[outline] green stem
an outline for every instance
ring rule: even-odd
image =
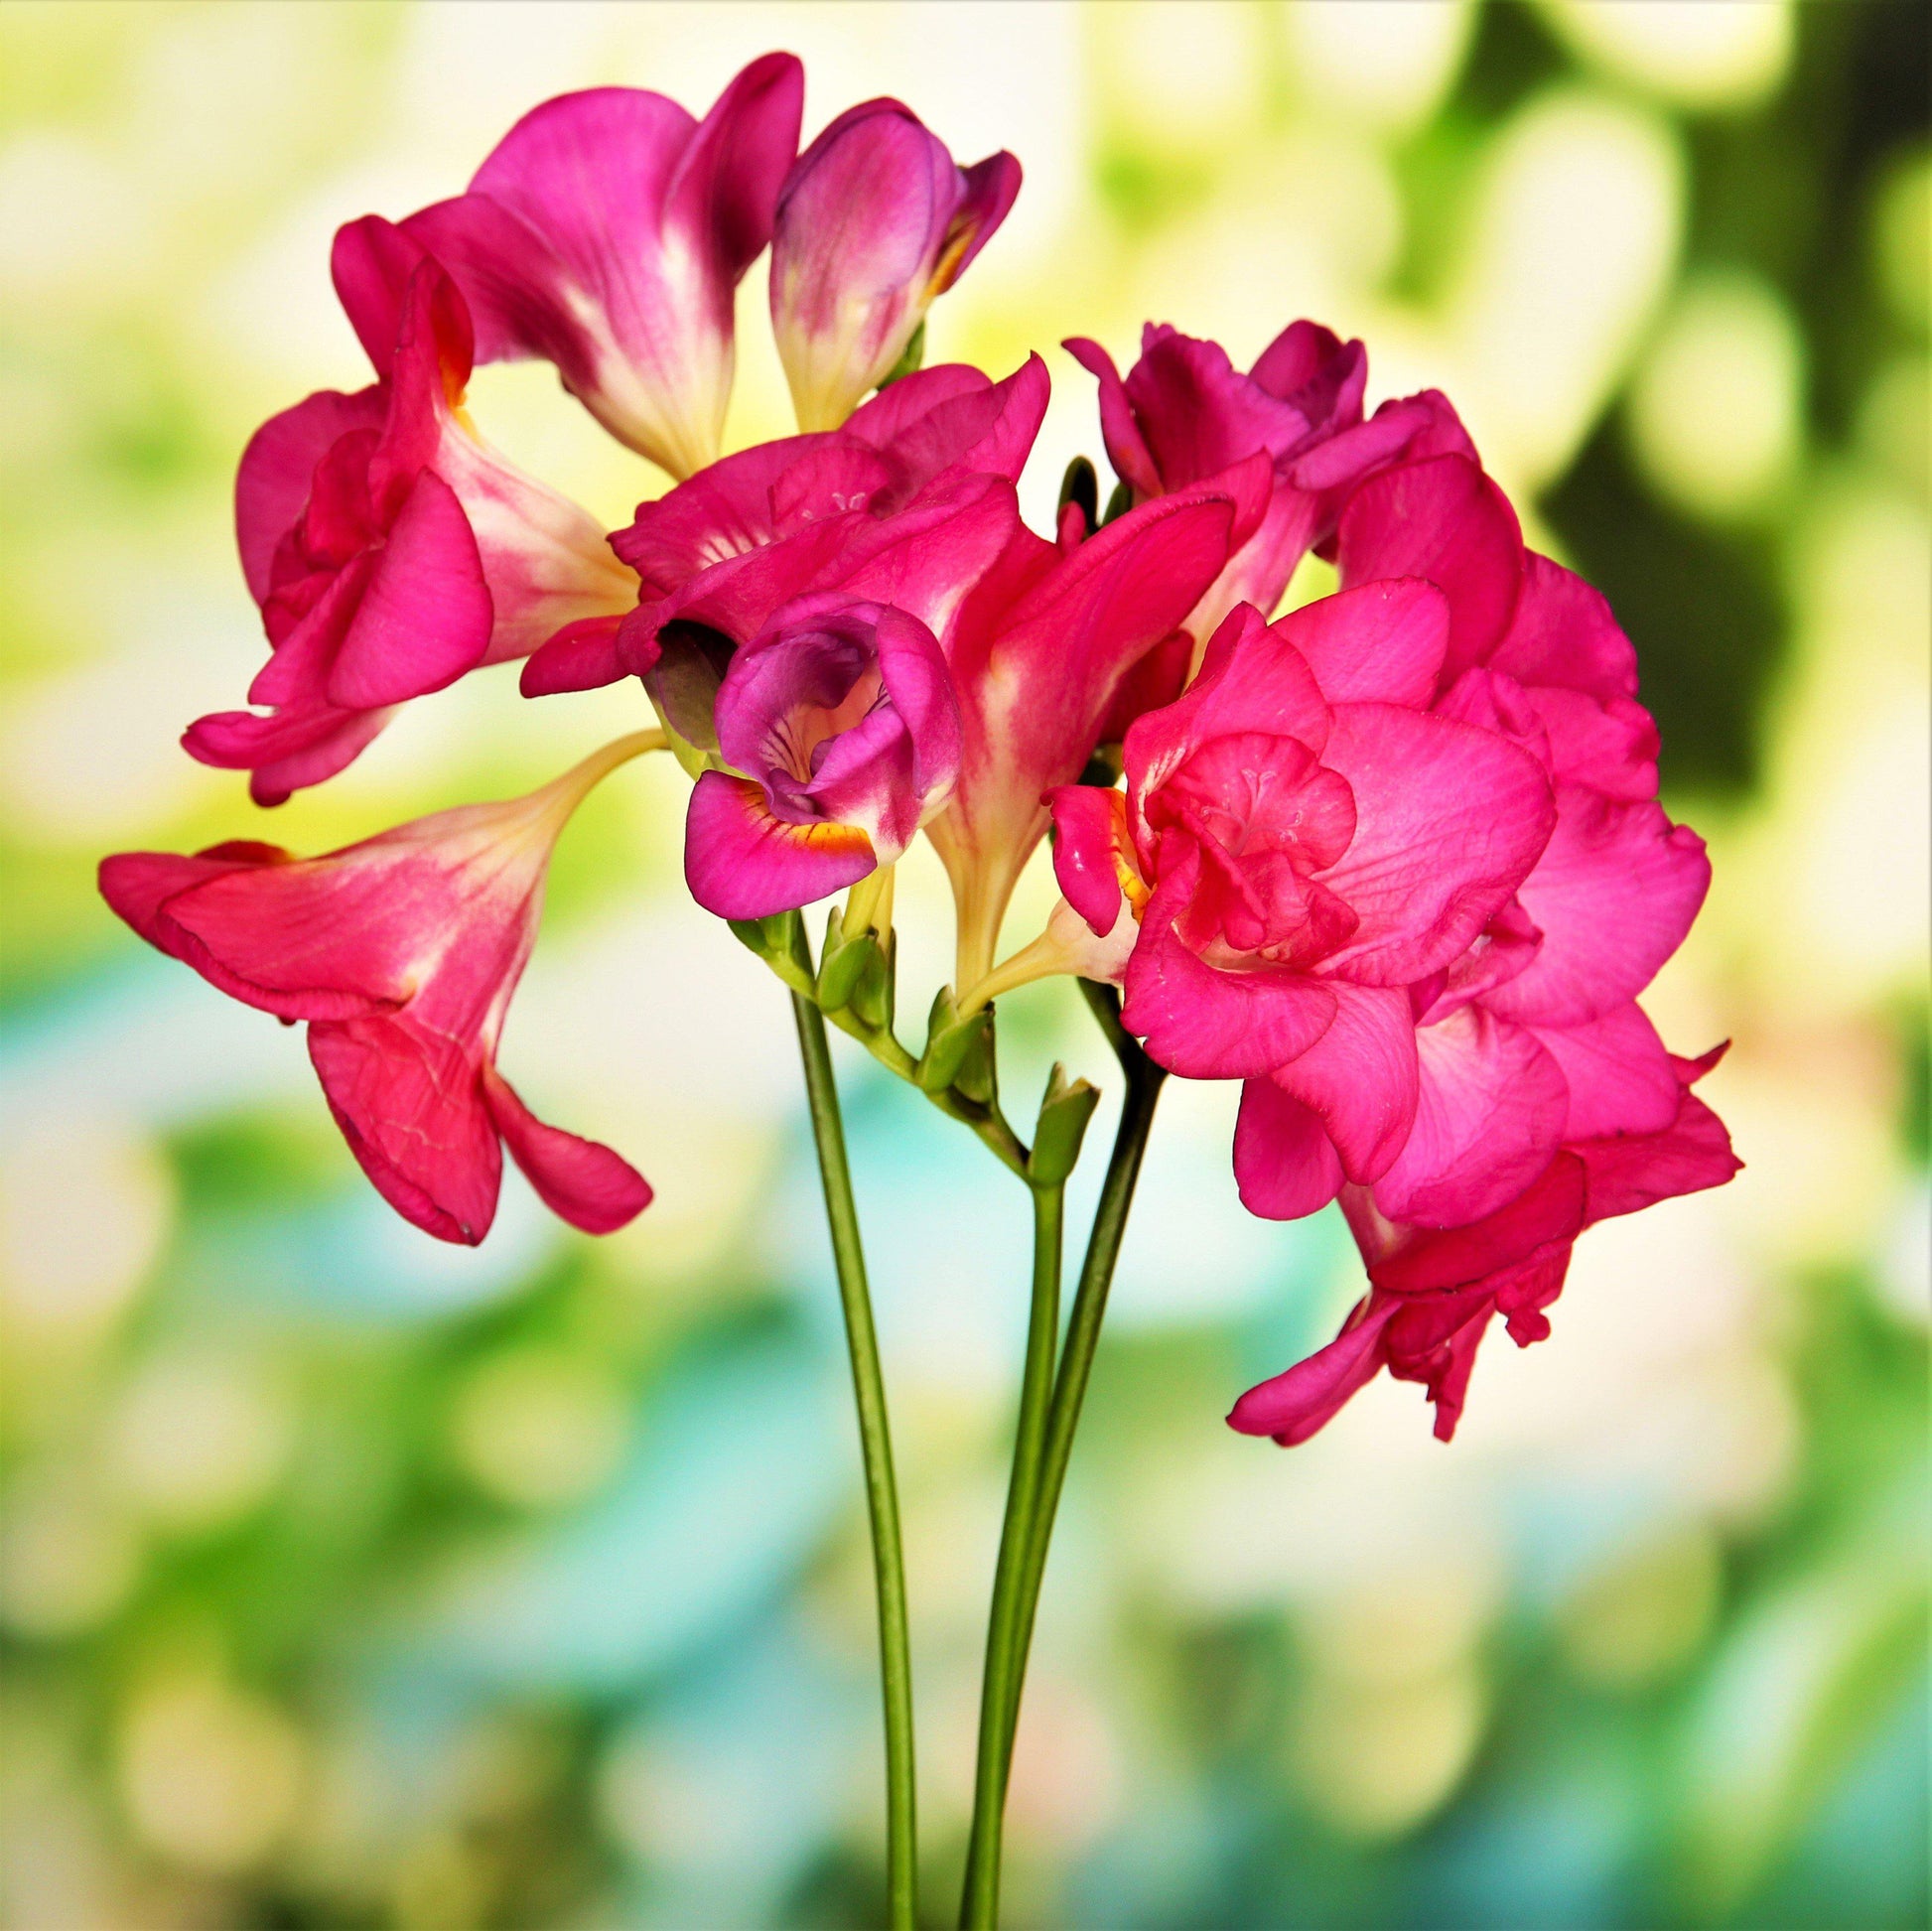
[[[885,1391],[837,1094],[824,1021],[816,1005],[794,991],[792,998],[850,1352],[867,1490],[878,1604],[888,1791],[888,1917],[894,1931],[912,1931],[916,1923],[916,1814],[911,1672],[903,1559]]]
[[[992,1931],[998,1921],[998,1886],[1005,1796],[1033,1630],[1053,1525],[1115,1269],[1165,1073],[1120,1026],[1117,1001],[1109,989],[1081,984],[1120,1060],[1127,1083],[1123,1111],[1094,1219],[1054,1382],[1036,1471],[1030,1476],[1031,1517],[1013,1599],[1009,1657],[1001,1673],[1005,1701],[999,1713],[994,1777],[987,1772],[987,1715],[982,1711],[981,1785],[975,1796],[974,1855],[969,1857],[962,1922],[967,1931]],[[991,1813],[982,1826],[981,1805]],[[1015,1484],[1023,1479],[1016,1460]]]
[[[993,1925],[997,1913],[1002,1823],[1012,1745],[1010,1714],[1018,1708],[1017,1672],[1020,1665],[1021,1591],[1033,1523],[1051,1393],[1058,1329],[1064,1199],[1064,1185],[1033,1186],[1035,1237],[1032,1306],[1011,1478],[990,1613],[981,1706],[974,1807],[961,1910],[962,1925]]]

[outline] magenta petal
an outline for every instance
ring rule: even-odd
[[[1585,1179],[1583,1162],[1567,1151],[1559,1155],[1516,1196],[1478,1222],[1446,1230],[1403,1228],[1393,1249],[1378,1252],[1375,1243],[1363,1240],[1363,1200],[1344,1193],[1344,1208],[1368,1259],[1370,1276],[1376,1285],[1405,1295],[1481,1285],[1503,1270],[1567,1249],[1585,1224]]]
[[[1414,1127],[1397,1160],[1374,1187],[1375,1204],[1388,1219],[1438,1227],[1463,1226],[1496,1211],[1531,1182],[1552,1160],[1564,1130],[1569,1092],[1557,1062],[1529,1031],[1495,1020],[1478,1008],[1466,1007],[1417,1035],[1421,1078]]]
[[[1550,840],[1555,811],[1543,769],[1532,756],[1493,733],[1389,704],[1338,704],[1322,761],[1345,777],[1355,796],[1357,819],[1354,841],[1338,863],[1318,878],[1360,917],[1356,932],[1330,963],[1358,982],[1387,985],[1411,984],[1448,965],[1462,952],[1517,890]]]
[[[1650,1139],[1629,1138],[1582,1142],[1575,1150],[1587,1172],[1587,1219],[1591,1222],[1636,1211],[1664,1199],[1724,1184],[1741,1169],[1722,1120],[1694,1094],[1685,1094],[1679,1116],[1672,1128]]]
[[[1382,578],[1421,577],[1438,585],[1450,600],[1450,631],[1444,675],[1449,679],[1486,656],[1508,625],[1515,610],[1525,555],[1516,514],[1501,490],[1468,458],[1446,456],[1399,466],[1370,479],[1351,497],[1338,526],[1338,555],[1344,589]]]
[[[610,1148],[538,1121],[492,1064],[483,1070],[483,1089],[492,1122],[516,1162],[546,1205],[570,1224],[592,1234],[608,1234],[626,1224],[652,1200],[652,1189],[639,1173]]]
[[[440,1239],[474,1246],[483,1240],[493,1219],[500,1182],[501,1153],[497,1132],[483,1101],[478,1063],[455,1040],[396,1018],[380,1017],[311,1025],[309,1051],[337,1123],[371,1182],[403,1217]]]
[[[1633,1000],[1578,1027],[1532,1029],[1562,1069],[1571,1095],[1563,1139],[1570,1142],[1614,1136],[1658,1134],[1671,1126],[1679,1113],[1682,1088],[1670,1058],[1653,1026]]]
[[[237,543],[248,588],[258,604],[265,602],[272,587],[271,570],[277,547],[301,516],[309,500],[318,466],[334,444],[352,431],[380,430],[387,407],[379,387],[351,394],[324,390],[266,421],[244,449],[235,480],[235,520]]]
[[[1293,1446],[1311,1438],[1338,1413],[1355,1392],[1372,1380],[1383,1364],[1383,1331],[1402,1304],[1394,1297],[1374,1294],[1357,1307],[1337,1338],[1302,1362],[1243,1394],[1228,1417],[1229,1426],[1244,1434],[1272,1437],[1283,1446]]]
[[[306,710],[267,717],[244,711],[210,714],[194,722],[183,735],[183,748],[199,760],[219,768],[251,770],[250,795],[256,804],[270,806],[283,802],[296,790],[318,783],[345,767],[384,728],[394,711],[345,711],[318,705]]]
[[[1114,360],[1100,345],[1084,337],[1063,341],[1062,347],[1099,382],[1099,406],[1104,444],[1114,471],[1143,500],[1160,495],[1163,489],[1161,472],[1138,422]]]
[[[1339,979],[1327,981],[1338,1003],[1334,1023],[1306,1052],[1277,1069],[1274,1083],[1318,1116],[1339,1157],[1348,1180],[1360,1184],[1379,1179],[1394,1161],[1411,1132],[1418,1104],[1419,1076],[1416,1031],[1407,989],[1360,987]]]
[[[1064,897],[1097,937],[1106,937],[1119,919],[1123,897],[1118,859],[1125,836],[1124,800],[1117,791],[1077,784],[1055,787],[1048,796],[1056,835],[1053,853],[1055,877]]]
[[[802,115],[804,77],[801,63],[788,53],[770,53],[753,60],[727,85],[681,156],[667,189],[663,225],[711,252],[722,275],[735,284],[769,243],[778,194],[795,158]]]
[[[1641,802],[1657,796],[1659,738],[1653,719],[1635,700],[1616,696],[1603,701],[1585,692],[1550,686],[1527,688],[1525,698],[1536,714],[1547,740],[1553,778],[1581,783],[1610,796]]]
[[[337,232],[332,246],[331,273],[336,293],[363,348],[379,375],[388,375],[409,285],[426,252],[422,242],[384,217],[370,215],[344,224]]]
[[[622,619],[614,616],[580,620],[559,629],[525,661],[518,681],[522,696],[531,697],[603,687],[621,680],[626,674],[618,659],[617,636]]]
[[[805,905],[858,882],[877,868],[871,839],[859,827],[833,822],[793,825],[774,818],[758,783],[715,770],[701,774],[692,794],[686,822],[685,877],[694,897],[714,914],[731,919],[758,918]]]
[[[1252,1213],[1271,1219],[1294,1219],[1316,1211],[1334,1198],[1343,1180],[1342,1165],[1320,1117],[1269,1078],[1250,1078],[1244,1083],[1234,1140],[1233,1166],[1242,1202]]]
[[[1518,892],[1523,907],[1544,935],[1538,956],[1523,972],[1485,997],[1497,1014],[1537,1025],[1577,1026],[1620,1006],[1640,993],[1683,940],[1708,891],[1710,868],[1703,841],[1687,827],[1673,825],[1656,803],[1617,801],[1577,785],[1558,787],[1556,825],[1547,848]]]
[[[1616,622],[1605,598],[1584,580],[1544,556],[1527,552],[1521,591],[1510,626],[1487,658],[1492,668],[1509,674],[1526,686],[1545,685],[1585,692],[1599,699],[1635,698],[1639,686],[1635,650]]]
[[[1244,971],[1221,971],[1202,961],[1178,936],[1173,926],[1192,898],[1199,871],[1198,860],[1192,858],[1169,872],[1146,908],[1141,938],[1125,975],[1124,1025],[1144,1039],[1150,1054],[1171,1071],[1197,1079],[1263,1075],[1308,1049],[1332,1021],[1337,1004],[1332,988],[1286,967],[1265,967]]]
[[[482,662],[490,644],[493,609],[475,535],[454,490],[434,472],[424,471],[417,479],[394,523],[329,674],[328,700],[345,709],[375,709],[443,688]]]
[[[1446,597],[1434,584],[1412,579],[1376,581],[1314,602],[1283,618],[1277,627],[1303,656],[1327,703],[1381,702],[1425,709],[1435,692],[1448,645],[1450,615]]]

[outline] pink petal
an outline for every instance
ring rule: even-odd
[[[1681,943],[1703,901],[1711,876],[1703,841],[1686,827],[1673,826],[1657,804],[1613,800],[1580,786],[1562,785],[1557,792],[1557,822],[1547,848],[1518,892],[1523,907],[1545,937],[1537,957],[1521,974],[1486,995],[1486,1003],[1498,1014],[1518,1021],[1553,1026],[1578,1026],[1635,998]]]
[[[1144,1039],[1150,1053],[1169,1070],[1189,1078],[1249,1077],[1266,1073],[1308,1049],[1333,1020],[1337,1004],[1332,988],[1286,967],[1223,972],[1203,962],[1174,932],[1174,922],[1192,898],[1199,874],[1198,859],[1190,859],[1165,876],[1146,909],[1141,940],[1127,969],[1123,1023]]]
[[[580,620],[559,629],[525,661],[519,680],[520,694],[529,697],[597,688],[619,681],[626,674],[618,660],[617,637],[621,619],[614,615]]]
[[[1144,500],[1163,493],[1161,472],[1129,402],[1116,364],[1103,346],[1086,338],[1072,338],[1061,344],[1070,355],[1099,381],[1099,407],[1104,445],[1115,473]]]
[[[1555,815],[1547,779],[1534,757],[1489,732],[1389,704],[1337,704],[1323,761],[1347,780],[1355,796],[1358,826],[1348,852],[1318,879],[1359,916],[1357,931],[1328,964],[1360,983],[1394,985],[1419,981],[1454,961],[1517,891],[1550,838]]]
[[[426,253],[423,243],[397,224],[372,214],[342,225],[333,239],[331,262],[332,281],[341,304],[378,375],[388,376],[409,286]]]
[[[1635,651],[1618,625],[1604,597],[1580,577],[1532,551],[1525,555],[1522,589],[1510,625],[1488,656],[1489,664],[1527,686],[1548,686],[1583,692],[1602,700],[1637,697],[1638,675]]]
[[[1677,1121],[1668,1131],[1655,1136],[1582,1142],[1575,1150],[1587,1172],[1587,1220],[1591,1222],[1635,1211],[1662,1200],[1724,1184],[1743,1167],[1731,1149],[1728,1135],[1718,1115],[1694,1095],[1686,1093]]]
[[[370,1181],[402,1216],[439,1239],[472,1246],[482,1242],[493,1218],[500,1180],[501,1155],[496,1128],[483,1101],[479,1065],[456,1040],[418,1029],[403,1018],[375,1017],[311,1025],[309,1051],[337,1123]]]
[[[572,1225],[592,1234],[608,1234],[626,1224],[652,1200],[652,1189],[639,1173],[610,1148],[547,1125],[536,1118],[491,1063],[483,1068],[483,1091],[493,1123],[516,1162],[547,1206]]]
[[[351,394],[324,390],[266,421],[244,448],[235,483],[235,527],[245,580],[258,605],[266,601],[272,587],[271,568],[277,547],[295,526],[309,500],[316,470],[332,446],[347,433],[379,429],[387,407],[378,387]]]
[[[260,806],[283,803],[293,791],[318,783],[345,767],[394,716],[393,710],[345,711],[319,706],[301,711],[266,717],[244,711],[210,714],[193,723],[183,735],[183,748],[200,761],[221,768],[251,770],[250,797]]]
[[[1106,937],[1119,919],[1124,896],[1119,867],[1127,845],[1125,800],[1119,791],[1077,784],[1055,787],[1048,796],[1056,836],[1053,851],[1054,876],[1067,902],[1084,919],[1096,937]]]
[[[1391,1224],[1380,1217],[1366,1192],[1345,1189],[1342,1204],[1376,1286],[1408,1296],[1486,1284],[1501,1272],[1567,1247],[1586,1223],[1583,1162],[1568,1152],[1559,1154],[1533,1181],[1505,1205],[1475,1223],[1445,1230]]]
[[[1334,1198],[1344,1178],[1340,1162],[1321,1118],[1270,1078],[1250,1078],[1244,1083],[1234,1139],[1233,1165],[1242,1202],[1253,1214],[1272,1219],[1294,1219],[1316,1211]]]
[[[1467,1007],[1417,1034],[1420,1082],[1414,1127],[1399,1156],[1374,1187],[1375,1205],[1389,1220],[1441,1227],[1464,1226],[1493,1213],[1527,1188],[1551,1162],[1564,1130],[1569,1094],[1557,1061],[1529,1031],[1495,1020],[1479,1008]]]
[[[1306,1052],[1278,1067],[1273,1078],[1284,1094],[1302,1103],[1320,1120],[1350,1182],[1361,1184],[1381,1178],[1409,1139],[1418,1106],[1419,1078],[1417,1035],[1407,990],[1360,987],[1338,978],[1326,981],[1338,1002],[1334,1022]]]
[[[1450,624],[1444,676],[1451,679],[1470,664],[1484,660],[1511,621],[1524,569],[1524,550],[1517,518],[1505,495],[1471,460],[1457,456],[1441,456],[1387,470],[1361,485],[1343,510],[1338,533],[1338,553],[1344,589],[1378,579],[1420,577],[1438,585],[1449,599]]]
[[[494,618],[476,538],[457,495],[441,478],[427,470],[420,474],[391,529],[328,676],[328,701],[343,709],[376,709],[443,688],[480,664],[487,651]]]
[[[877,861],[870,837],[856,826],[828,821],[806,825],[786,824],[773,816],[758,783],[719,771],[701,774],[692,793],[686,821],[685,878],[694,898],[717,915],[733,919],[758,918],[808,904],[858,882],[876,869]]]
[[[1621,696],[1602,700],[1583,692],[1549,686],[1530,687],[1525,695],[1539,718],[1548,741],[1552,773],[1557,780],[1578,782],[1616,798],[1649,801],[1657,796],[1659,737],[1652,718],[1636,701]]]
[[[1446,597],[1432,584],[1415,579],[1372,582],[1311,604],[1281,619],[1277,629],[1303,655],[1327,703],[1380,702],[1425,709],[1434,695],[1448,643],[1450,617]]]
[[[1372,1380],[1383,1364],[1384,1329],[1401,1305],[1395,1298],[1373,1294],[1356,1308],[1336,1339],[1304,1361],[1242,1395],[1227,1419],[1236,1432],[1272,1437],[1283,1446],[1293,1446],[1311,1438],[1333,1418],[1355,1392]]]
[[[1670,1058],[1648,1018],[1633,1001],[1573,1028],[1540,1027],[1532,1030],[1563,1070],[1570,1097],[1564,1137],[1567,1143],[1614,1136],[1656,1134],[1670,1127],[1679,1114],[1682,1088]]]

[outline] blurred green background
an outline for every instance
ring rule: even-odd
[[[852,1925],[872,1920],[882,1847],[869,1571],[834,1302],[780,989],[680,895],[676,774],[637,766],[604,788],[562,844],[542,945],[507,1030],[504,1065],[544,1114],[631,1154],[660,1196],[632,1230],[599,1245],[550,1221],[516,1180],[482,1251],[439,1248],[383,1209],[331,1130],[296,1037],[133,942],[91,895],[100,852],[255,835],[315,850],[444,804],[521,789],[639,717],[634,690],[521,704],[508,666],[414,708],[342,779],[268,817],[174,744],[189,717],[235,702],[263,647],[226,532],[232,464],[251,426],[312,388],[366,380],[325,275],[334,224],[453,194],[511,119],[550,91],[621,80],[704,104],[746,58],[780,45],[807,60],[807,130],[873,92],[907,98],[965,159],[1010,145],[1029,179],[1010,224],[932,320],[930,359],[1048,353],[1057,392],[1027,500],[1043,515],[1066,457],[1098,448],[1090,384],[1053,344],[1085,332],[1127,356],[1147,317],[1223,339],[1242,363],[1302,313],[1369,340],[1372,396],[1445,386],[1543,543],[1605,587],[1636,642],[1664,733],[1667,800],[1711,838],[1718,879],[1704,919],[1650,1002],[1679,1050],[1736,1040],[1709,1088],[1749,1167],[1736,1183],[1592,1232],[1544,1347],[1489,1345],[1454,1447],[1434,1444],[1419,1390],[1380,1383],[1312,1445],[1286,1454],[1223,1429],[1230,1397],[1325,1335],[1358,1289],[1355,1256],[1331,1216],[1281,1229],[1245,1217],[1226,1172],[1231,1092],[1173,1091],[1126,1257],[1048,1582],[1013,1798],[1011,1921],[1088,1927],[1892,1927],[1926,1923],[1928,274],[1927,10],[1913,0],[1022,6],[11,4],[0,15],[0,814],[6,980],[0,1008],[0,1622],[4,1921],[21,1929]],[[1025,1198],[965,1134],[845,1061],[908,1515],[932,1919],[940,1922],[964,1837],[978,1661],[1023,1325]],[[616,523],[661,486],[533,366],[481,371],[472,399],[485,432]],[[1008,1001],[1009,1085],[1026,1096],[1056,1052],[1110,1083],[1083,1015],[1050,988]],[[930,862],[902,867],[903,1007],[919,1011],[949,956],[944,894]],[[737,441],[786,428],[758,270],[744,290]]]

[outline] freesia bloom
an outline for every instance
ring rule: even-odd
[[[959,718],[939,644],[923,623],[901,610],[831,595],[803,598],[781,610],[762,633],[734,655],[715,700],[716,747],[728,769],[708,770],[697,779],[687,821],[685,877],[697,901],[724,917],[750,919],[804,905],[895,862],[950,790],[961,755]]]
[[[1634,1117],[1615,1091],[1619,1077],[1608,1055],[1598,1057],[1593,1091],[1579,1080],[1576,1060],[1565,1063],[1577,1124],[1537,1179],[1506,1206],[1475,1222],[1447,1229],[1388,1221],[1378,1209],[1372,1189],[1344,1187],[1341,1202],[1368,1268],[1372,1289],[1328,1346],[1242,1396],[1228,1419],[1235,1429],[1293,1445],[1316,1433],[1379,1370],[1425,1385],[1436,1412],[1435,1434],[1447,1442],[1455,1431],[1479,1342],[1497,1316],[1520,1346],[1549,1337],[1548,1308],[1561,1293],[1575,1237],[1595,1222],[1727,1181],[1739,1168],[1721,1120],[1688,1089],[1720,1055],[1716,1051],[1697,1061],[1670,1059],[1677,1107],[1664,1126],[1620,1131],[1613,1122]],[[1636,1117],[1662,1118],[1668,1099],[1661,1091]]]
[[[583,1230],[606,1233],[625,1223],[650,1201],[649,1185],[614,1151],[537,1121],[495,1065],[507,1005],[534,943],[549,857],[559,832],[587,791],[616,765],[662,741],[642,733],[611,745],[526,798],[445,811],[308,861],[258,842],[225,843],[193,857],[141,852],[109,857],[100,868],[100,890],[112,908],[145,938],[233,997],[288,1021],[308,1021],[310,1055],[338,1124],[371,1181],[402,1216],[441,1239],[475,1245],[487,1233],[496,1205],[504,1144],[551,1209]]]
[[[1146,325],[1140,358],[1123,379],[1107,350],[1087,338],[1073,338],[1062,345],[1099,382],[1101,426],[1109,461],[1138,503],[1213,478],[1243,459],[1264,451],[1274,467],[1265,512],[1253,528],[1239,532],[1236,553],[1186,622],[1199,657],[1208,637],[1237,603],[1253,603],[1264,615],[1274,612],[1303,556],[1331,537],[1337,511],[1355,483],[1415,446],[1437,421],[1430,395],[1385,404],[1368,423],[1361,416],[1368,361],[1361,342],[1342,343],[1327,329],[1304,319],[1289,325],[1242,375],[1218,344],[1181,335],[1169,325]]]
[[[1004,150],[964,169],[906,106],[882,98],[851,108],[827,126],[795,164],[779,198],[772,239],[770,294],[772,323],[800,427],[808,431],[834,429],[898,362],[934,299],[950,288],[1004,219],[1019,191],[1022,170]]]
[[[483,663],[525,655],[557,628],[630,604],[636,583],[584,510],[510,465],[477,436],[461,405],[473,358],[470,321],[458,288],[416,241],[374,216],[341,229],[335,247],[336,284],[382,380],[352,396],[326,390],[267,422],[247,446],[236,479],[236,529],[245,577],[261,609],[272,655],[249,687],[248,701],[269,711],[213,713],[189,727],[185,747],[206,763],[250,770],[255,801],[269,805],[344,768],[382,728],[398,703],[441,689]]]
[[[925,580],[969,582],[921,533],[952,521],[949,504],[1011,502],[1012,492],[973,487],[973,478],[1017,481],[1043,418],[1048,388],[1044,365],[1036,355],[1001,382],[963,365],[940,365],[906,376],[862,407],[840,430],[781,439],[733,454],[638,510],[632,523],[610,539],[616,552],[638,573],[638,606],[621,621],[577,624],[538,651],[524,669],[526,695],[595,687],[655,668],[666,625],[700,623],[733,644],[750,641],[779,606],[806,591],[832,587],[874,557],[903,555],[916,539]],[[1018,518],[1017,507],[987,510],[1004,518],[995,548]],[[902,583],[889,600],[910,608]],[[918,612],[938,628],[933,609]]]
[[[537,356],[554,362],[564,383],[614,435],[679,479],[692,475],[718,456],[734,368],[734,289],[769,239],[778,193],[796,154],[802,104],[802,69],[790,54],[768,54],[735,76],[701,123],[668,97],[642,90],[611,86],[560,96],[526,114],[487,157],[465,195],[423,210],[405,223],[457,276],[476,316],[480,360]]]
[[[1443,1428],[1452,1427],[1475,1338],[1498,1308],[1528,1339],[1562,1283],[1561,1252],[1591,1219],[1730,1174],[1728,1144],[1634,1001],[1689,928],[1709,881],[1702,843],[1657,805],[1656,732],[1636,700],[1635,657],[1600,597],[1569,572],[1524,550],[1513,511],[1470,454],[1399,462],[1358,487],[1339,520],[1342,592],[1266,628],[1251,610],[1228,620],[1187,696],[1129,732],[1126,796],[1074,789],[1056,795],[1061,890],[1088,928],[1059,948],[1125,981],[1125,1021],[1175,1071],[1246,1078],[1234,1155],[1243,1199],[1258,1213],[1291,1218],[1342,1193],[1379,1295],[1321,1361],[1236,1415],[1277,1418],[1264,1432],[1300,1440],[1382,1363],[1441,1388]],[[1583,1169],[1619,1175],[1584,1191]],[[1435,1295],[1406,1311],[1386,1295]],[[1454,1368],[1437,1347],[1461,1334]]]

